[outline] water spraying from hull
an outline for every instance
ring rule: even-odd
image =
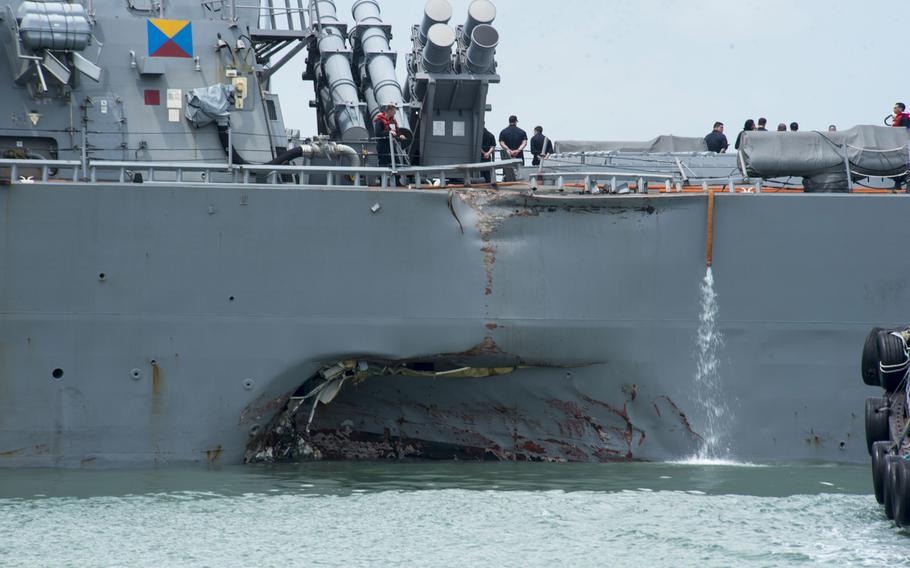
[[[703,441],[700,449],[693,458],[700,461],[730,459],[726,437],[728,408],[723,397],[722,386],[718,368],[718,351],[722,343],[722,337],[718,331],[716,323],[718,312],[717,296],[714,287],[713,271],[709,265],[701,286],[701,310],[697,335],[697,365],[694,386],[695,397],[705,419],[703,431]]]

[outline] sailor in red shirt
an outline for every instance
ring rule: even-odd
[[[395,116],[398,108],[393,104],[389,104],[384,107],[383,111],[379,112],[373,122],[374,137],[377,139],[377,150],[380,167],[391,165],[391,150],[389,137],[390,133],[394,137],[402,141],[406,139],[404,135],[399,133],[399,128]]]
[[[893,111],[892,127],[901,127],[910,128],[910,114],[905,112],[906,108],[904,103],[899,102],[895,104]]]

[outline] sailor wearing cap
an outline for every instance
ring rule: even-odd
[[[502,160],[519,159],[523,160],[521,165],[524,165],[524,150],[528,143],[528,137],[526,132],[517,126],[518,121],[517,116],[513,115],[509,117],[509,126],[501,131],[499,138],[499,142],[501,149]],[[516,181],[515,170],[510,168],[504,168],[504,181]]]

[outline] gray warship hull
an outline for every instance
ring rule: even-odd
[[[480,163],[488,88],[500,82],[494,5],[473,0],[461,26],[445,0],[427,2],[401,67],[408,79],[399,83],[391,32],[375,0],[351,2],[352,27],[333,0],[282,2],[16,1],[0,9],[0,94],[10,110],[0,118],[0,181],[0,251],[0,467],[263,461],[281,458],[439,458],[589,461],[682,459],[693,454],[749,460],[865,460],[859,346],[871,325],[897,323],[910,304],[901,230],[910,210],[906,195],[829,195],[762,193],[757,181],[825,174],[815,187],[853,189],[854,177],[905,176],[907,140],[884,128],[841,134],[745,135],[739,156],[704,154],[702,139],[601,146],[596,156],[576,147],[528,182],[547,181],[536,194],[527,187],[471,188],[492,165]],[[288,130],[271,78],[303,50],[317,118],[310,139]],[[757,193],[716,194],[712,226],[716,305],[702,306],[709,196],[683,193],[683,185],[743,182]],[[700,351],[713,307],[722,342],[710,358]],[[319,374],[341,362],[359,371],[344,384]],[[441,189],[390,189],[397,176],[419,183],[434,176]],[[602,178],[611,194],[561,193],[582,179],[592,193]],[[646,193],[644,183],[653,181],[676,193]],[[446,189],[446,177],[466,181],[468,188]],[[316,404],[304,397],[323,376]],[[710,362],[709,382],[698,369]],[[375,371],[408,369],[407,376]]]
[[[34,183],[0,187],[0,320],[0,466],[85,466],[128,463],[240,462],[252,434],[263,429],[306,379],[325,364],[344,359],[423,360],[446,358],[483,366],[518,365],[511,375],[483,378],[374,377],[344,387],[333,402],[318,407],[311,429],[328,457],[377,457],[389,446],[410,445],[413,455],[434,456],[434,448],[461,448],[467,458],[603,460],[685,458],[702,447],[710,409],[693,381],[705,262],[706,195],[530,196],[520,192],[301,188],[276,185],[67,184]],[[714,214],[714,274],[718,308],[720,397],[727,412],[716,425],[726,456],[744,460],[814,459],[858,462],[867,459],[859,401],[867,391],[858,374],[859,345],[872,325],[897,322],[910,303],[902,230],[910,205],[903,195],[717,194]]]

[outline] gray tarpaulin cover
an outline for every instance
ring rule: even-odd
[[[220,84],[190,90],[186,92],[187,103],[185,111],[185,117],[196,129],[215,122],[222,126],[227,125],[230,119],[229,107],[233,96],[233,86]]]
[[[575,141],[571,140],[555,142],[555,153],[592,152],[601,152],[654,153],[681,152],[706,152],[707,148],[703,138],[684,137],[669,135],[663,135],[648,141],[640,142],[618,141]]]
[[[896,176],[908,171],[908,140],[910,136],[907,129],[873,126],[858,126],[847,130],[832,132],[750,132],[744,133],[740,149],[740,157],[748,176],[766,178],[793,176],[809,177],[832,174],[846,178],[846,167],[844,161],[844,143],[851,170],[857,176]]]

